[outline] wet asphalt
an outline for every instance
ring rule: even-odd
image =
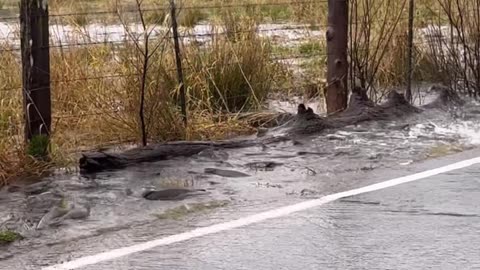
[[[162,247],[156,248],[117,259],[81,268],[86,270],[113,269],[332,269],[480,269],[479,243],[480,239],[480,165],[475,166],[378,191],[342,199],[307,211],[249,226]],[[388,168],[360,174],[352,173],[341,182],[335,191],[303,197],[289,197],[283,200],[265,200],[261,202],[249,201],[175,220],[164,220],[102,233],[94,236],[43,247],[0,262],[0,269],[40,269],[45,266],[101,252],[179,233],[310,199],[335,192],[346,190],[441,166],[480,155],[479,148],[442,158],[428,160],[397,169]]]
[[[114,261],[84,268],[89,270],[108,269],[273,269],[480,269],[480,164],[469,168],[386,189],[341,200],[304,212],[254,225],[155,249]]]
[[[91,207],[90,215],[85,220],[69,220],[59,226],[51,226],[41,230],[34,230],[35,223],[24,218],[31,217],[29,208],[22,207],[32,198],[21,193],[0,192],[0,223],[8,222],[25,235],[25,239],[6,247],[0,247],[0,269],[37,269],[89,255],[136,244],[247,216],[261,212],[431,169],[474,157],[480,157],[479,140],[480,115],[476,112],[477,103],[464,110],[476,116],[469,120],[459,119],[438,111],[427,112],[417,117],[390,122],[374,122],[348,127],[335,132],[270,146],[223,151],[209,151],[190,158],[180,158],[139,165],[124,170],[102,173],[89,177],[72,174],[53,176],[52,183],[68,202]],[[368,269],[480,269],[478,255],[479,211],[476,206],[480,203],[479,165],[470,168],[371,193],[333,202],[311,210],[257,224],[127,256],[79,269]],[[179,201],[146,201],[141,195],[145,188],[161,189],[168,186],[206,189],[207,194]],[[242,177],[228,177],[207,173],[213,170],[241,172]],[[276,164],[272,167],[262,168],[261,164]],[[33,196],[40,204],[43,196]]]

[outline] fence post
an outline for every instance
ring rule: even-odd
[[[51,127],[51,104],[50,81],[49,36],[49,29],[48,6],[47,0],[21,0],[20,7],[21,41],[21,45],[23,97],[25,124],[25,139],[27,143],[38,136],[45,137],[47,140],[45,147],[39,155],[46,156],[49,136]]]
[[[414,0],[409,0],[409,10],[408,33],[408,42],[407,47],[408,45],[407,64],[407,79],[406,77],[407,84],[406,95],[405,97],[407,101],[411,103],[412,101],[412,92],[413,68],[413,41],[414,31],[413,27],[414,19]]]
[[[172,29],[173,36],[174,42],[174,46],[176,61],[176,65],[179,87],[180,103],[183,120],[186,127],[187,124],[186,100],[185,86],[182,64],[181,54],[179,42],[178,28],[176,14],[176,9],[175,0],[170,0],[171,11]]]
[[[328,25],[326,33],[327,47],[327,80],[326,99],[327,113],[332,113],[340,111],[347,107],[348,97],[348,61],[347,57],[348,49],[348,0],[328,0]]]

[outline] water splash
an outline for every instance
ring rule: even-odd
[[[468,144],[475,145],[480,145],[480,123],[473,121],[461,121],[463,122],[451,123],[447,124],[444,126],[435,126],[435,132],[443,135],[450,136],[455,135],[460,137],[463,142]]]

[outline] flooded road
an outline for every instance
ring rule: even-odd
[[[433,110],[404,119],[366,123],[273,145],[217,151],[207,149],[196,156],[142,164],[122,170],[86,176],[75,174],[59,174],[44,180],[45,186],[29,194],[5,189],[0,190],[0,229],[9,229],[20,233],[25,239],[6,246],[0,246],[0,269],[37,269],[72,259],[171,235],[323,196],[441,166],[446,163],[479,156],[480,114],[477,103],[470,103],[456,113]],[[478,192],[478,166],[455,177],[447,175],[352,198],[346,201],[337,201],[317,209],[290,216],[285,220],[253,225],[254,230],[240,229],[173,245],[161,250],[152,250],[121,259],[115,266],[93,265],[93,269],[167,269],[169,265],[174,269],[266,269],[275,254],[279,263],[284,263],[285,250],[306,249],[293,254],[298,261],[314,245],[324,245],[319,252],[327,257],[312,257],[319,265],[343,262],[348,269],[376,269],[368,262],[363,266],[354,260],[367,247],[379,249],[372,254],[377,257],[392,242],[389,256],[396,252],[398,234],[408,234],[412,241],[416,240],[415,231],[402,231],[408,220],[425,225],[441,225],[437,219],[448,220],[441,226],[452,227],[452,231],[441,230],[438,235],[457,239],[453,234],[471,234],[457,227],[457,221],[468,230],[476,231],[475,222],[477,213],[468,203],[478,204],[472,193]],[[151,201],[143,199],[142,192],[151,187],[157,189],[183,187],[205,189],[207,193],[180,201]],[[49,224],[44,222],[46,214],[55,205],[73,205],[90,210],[85,218],[64,220]],[[338,254],[333,249],[345,248],[343,256],[350,252],[351,257],[335,260],[324,254]],[[383,237],[387,237],[388,228],[395,228],[392,238],[376,238],[367,241],[368,234],[377,231]],[[300,266],[271,264],[271,268],[296,269],[308,267],[298,262]],[[409,248],[402,246],[398,253],[407,256]],[[246,246],[247,250],[233,254],[235,250]],[[465,251],[466,263],[470,264],[469,253]],[[450,238],[441,239],[446,241],[445,247],[450,246]],[[235,238],[222,242],[222,236]],[[356,249],[347,247],[358,242]],[[184,264],[179,260],[192,257]],[[223,172],[234,172],[235,178]],[[245,268],[240,266],[248,262],[252,263]],[[297,237],[304,246],[295,243]],[[385,269],[385,264],[380,264],[379,269]],[[362,234],[352,236],[357,231]],[[456,153],[453,157],[444,157]]]
[[[110,262],[82,268],[86,270],[117,269],[370,269],[480,269],[480,258],[478,254],[480,223],[480,165],[433,177],[416,182],[336,201],[318,208],[257,224],[191,240],[165,247],[157,248]]]
[[[329,269],[477,269],[480,265],[478,253],[480,211],[478,207],[480,195],[480,164],[471,167],[372,192],[345,198],[307,210],[243,227],[200,237],[162,247],[157,247],[113,260],[78,268],[88,270],[113,269]],[[261,203],[243,202],[213,211],[200,213],[175,220],[160,220],[69,242],[45,246],[0,262],[0,269],[36,269],[81,257],[132,245],[228,221],[284,206],[319,198],[320,194],[303,197],[285,197],[281,200],[265,200]],[[336,183],[342,191],[360,187],[397,177],[447,165],[457,161],[480,156],[480,150],[476,149],[448,157],[421,162],[414,166],[408,166],[403,169],[381,169],[361,175],[352,174]]]

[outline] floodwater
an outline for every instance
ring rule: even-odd
[[[81,268],[85,270],[118,269],[142,269],[307,269],[380,269],[478,269],[480,265],[478,250],[480,223],[480,211],[478,207],[480,195],[479,165],[470,168],[375,192],[343,199],[311,210],[245,227],[191,240],[165,247],[160,247],[130,256]]]
[[[80,46],[84,46],[88,44],[116,44],[120,45],[125,42],[131,42],[134,40],[142,41],[144,30],[142,25],[138,23],[117,24],[113,23],[91,23],[84,26],[76,26],[65,24],[60,24],[53,21],[49,25],[50,39],[51,46],[64,46],[64,48]],[[313,25],[288,22],[280,23],[263,23],[258,25],[256,30],[259,36],[268,38],[276,44],[280,44],[283,46],[297,46],[304,42],[312,40],[323,40],[325,36],[325,29],[311,26]],[[212,25],[207,22],[203,22],[191,28],[180,28],[179,33],[183,43],[187,44],[193,42],[200,44],[205,44],[211,41],[213,36],[218,35],[224,35],[228,32],[222,25]],[[19,23],[14,20],[7,20],[5,21],[0,21],[0,45],[7,44],[16,48],[20,48],[20,30]],[[426,27],[417,29],[415,36],[419,41],[430,42],[434,42],[440,38],[448,37],[452,34],[455,39],[455,32],[451,34],[449,26],[444,25],[440,26],[432,25]],[[168,28],[161,25],[151,25],[147,30],[150,34],[152,40],[163,38]]]
[[[53,22],[50,26],[50,44],[53,46],[65,46],[79,44],[85,45],[90,43],[94,44],[103,43],[107,43],[120,44],[127,41],[132,41],[132,37],[136,40],[142,40],[144,31],[142,25],[138,23],[130,23],[126,25],[118,24],[112,24],[94,23],[79,27],[62,24],[56,24]],[[279,42],[288,41],[288,44],[292,46],[306,40],[313,38],[322,38],[325,31],[312,29],[309,25],[305,24],[285,23],[258,24],[257,31],[260,37],[268,37],[275,41]],[[193,41],[201,43],[205,43],[211,41],[213,35],[222,35],[226,33],[226,28],[219,26],[215,26],[206,23],[204,24],[199,24],[190,29],[180,29],[180,35],[184,43],[189,43]],[[12,22],[0,22],[0,46],[2,41],[14,47],[20,47],[19,24]],[[155,25],[148,29],[151,39],[162,38],[167,30],[165,26]]]
[[[136,243],[206,225],[313,198],[389,178],[393,173],[401,174],[418,162],[477,147],[480,143],[480,111],[474,102],[453,114],[436,110],[396,121],[366,123],[274,145],[222,151],[206,151],[190,158],[182,158],[143,164],[123,170],[88,176],[60,173],[45,180],[51,182],[51,187],[44,194],[27,196],[20,192],[9,193],[6,189],[0,190],[0,229],[12,229],[21,233],[26,239],[0,248],[0,269],[34,269],[76,257]],[[97,266],[88,269],[329,269],[411,269],[418,265],[435,269],[468,269],[480,267],[478,261],[471,261],[478,242],[478,211],[470,199],[479,197],[478,172],[467,170],[450,181],[442,179],[410,184],[379,193],[362,195],[349,201],[339,201],[319,210],[305,212],[283,221],[256,225],[252,228],[233,231],[171,247]],[[84,42],[122,42],[126,34],[123,26],[92,24],[80,30],[64,25],[51,25],[52,44],[71,44],[80,42],[79,37],[85,38]],[[84,220],[68,220],[57,226],[35,229],[45,210],[56,193],[64,202],[91,207],[90,216]],[[281,24],[260,25],[259,33],[279,41],[300,42],[311,37],[323,37],[323,31],[312,30],[303,25]],[[142,190],[149,188],[192,187],[206,189],[209,193],[178,202],[148,201],[141,197]],[[0,22],[0,40],[18,46],[18,30],[15,25]],[[204,173],[208,167],[243,172],[249,177],[229,178]],[[199,41],[206,42],[210,39],[211,25],[199,25],[189,32]],[[273,109],[293,112],[297,104],[272,101],[270,105]],[[130,25],[133,34],[141,31],[138,25]],[[309,103],[317,111],[319,103]],[[441,260],[449,256],[448,263]],[[43,201],[46,205],[36,204]]]
[[[76,255],[83,255],[139,242],[149,238],[178,232],[194,227],[208,225],[229,217],[235,218],[279,206],[341,191],[377,180],[387,179],[394,173],[406,174],[411,166],[423,160],[436,158],[475,147],[480,143],[480,112],[476,103],[470,103],[454,114],[436,110],[428,111],[423,114],[396,121],[381,121],[346,127],[340,130],[273,145],[221,151],[205,151],[191,158],[182,158],[143,164],[118,171],[100,173],[86,177],[76,174],[59,174],[50,178],[52,186],[48,192],[58,194],[67,202],[91,207],[90,216],[84,220],[68,220],[59,225],[35,230],[40,217],[32,214],[38,205],[30,203],[31,199],[45,194],[26,196],[22,192],[8,193],[5,189],[0,192],[0,227],[18,230],[26,239],[5,247],[0,247],[0,270],[17,264],[29,269],[66,260]],[[163,188],[181,186],[207,189],[207,194],[180,201],[147,201],[141,197],[142,190],[150,187]],[[250,176],[237,178],[222,177],[205,173],[206,168],[226,169],[244,173]],[[342,204],[329,210],[329,215],[343,216],[344,211],[364,211],[360,209],[343,208]],[[423,189],[412,195],[402,189],[396,198],[402,203],[401,195],[424,196]],[[455,212],[462,209],[436,209],[437,212]],[[391,220],[385,220],[382,229],[391,226]],[[238,243],[251,245],[247,240],[240,238]],[[371,218],[380,219],[385,212],[381,212]],[[373,197],[365,200],[376,202],[381,200]],[[354,221],[346,220],[347,226],[353,226]],[[200,242],[196,248],[201,249],[206,242]],[[314,218],[316,213],[304,213]],[[145,268],[120,268],[114,269],[149,269]],[[187,266],[177,269],[191,269]],[[363,218],[360,222],[369,222]],[[412,219],[417,218],[414,212]]]

